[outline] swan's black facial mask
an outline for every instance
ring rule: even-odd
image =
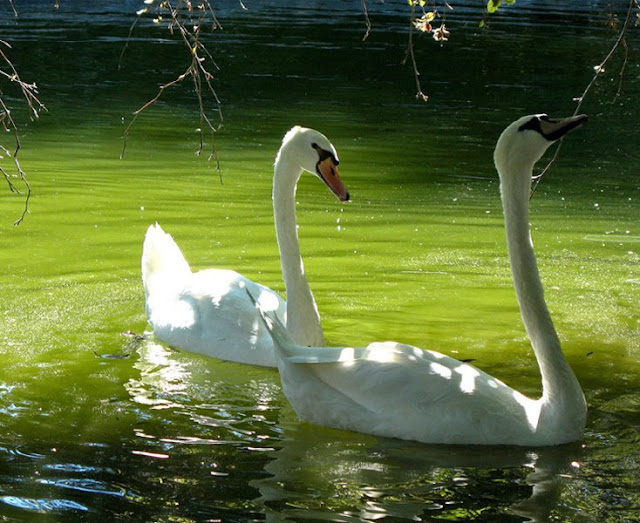
[[[322,177],[323,175],[319,168],[320,164],[323,164],[327,159],[331,160],[334,166],[338,166],[339,162],[333,153],[324,149],[315,143],[313,143],[312,146],[318,153],[319,157],[319,160],[316,165],[316,172]]]
[[[349,201],[350,197],[344,186],[339,174],[338,169],[339,162],[333,153],[324,149],[315,143],[311,145],[318,152],[319,159],[315,166],[317,174],[332,191],[341,201]]]
[[[518,129],[519,131],[530,130],[536,131],[547,140],[551,142],[556,141],[572,130],[587,122],[588,118],[587,115],[579,115],[563,119],[551,119],[546,115],[541,115],[532,118]]]

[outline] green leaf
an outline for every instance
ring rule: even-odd
[[[487,7],[487,12],[491,14],[496,12],[500,6],[501,0],[488,0]]]

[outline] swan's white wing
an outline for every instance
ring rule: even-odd
[[[505,433],[505,444],[515,435],[520,438],[530,433],[533,427],[528,418],[526,409],[532,402],[500,381],[474,367],[439,353],[392,342],[380,342],[361,348],[286,348],[287,356],[280,367],[284,390],[300,417],[318,424],[392,437],[440,443],[487,443],[496,441],[495,427],[516,422],[516,426]]]
[[[159,339],[181,349],[230,361],[266,366],[275,366],[272,340],[261,321],[254,305],[249,299],[245,289],[249,289],[264,309],[276,314],[282,321],[286,322],[286,304],[277,293],[244,277],[234,271],[214,269],[209,269],[190,275],[183,284],[181,289],[173,297],[157,295],[150,297],[150,320]]]
[[[514,392],[502,382],[471,365],[459,361],[440,353],[394,342],[377,342],[365,347],[353,349],[347,347],[334,352],[335,362],[329,362],[329,353],[320,353],[324,364],[313,365],[307,362],[310,370],[326,384],[352,398],[360,404],[372,409],[388,403],[397,404],[397,398],[407,398],[415,405],[425,406],[445,401],[447,397],[461,398],[466,396],[470,398],[484,395],[485,390],[497,391],[502,389],[510,393]],[[315,352],[316,348],[311,348],[310,352]]]

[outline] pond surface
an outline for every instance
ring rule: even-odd
[[[567,357],[584,389],[590,410],[583,442],[556,448],[487,448],[430,446],[320,428],[299,421],[281,393],[278,373],[178,352],[148,336],[139,264],[144,230],[157,220],[177,241],[194,268],[227,267],[283,292],[270,208],[271,169],[282,135],[296,123],[319,129],[331,139],[340,153],[341,173],[354,201],[342,205],[313,177],[303,177],[298,192],[301,247],[329,344],[353,346],[387,338],[434,349],[473,363],[529,395],[540,394],[538,369],[521,323],[508,269],[497,178],[491,161],[494,142],[505,125],[526,113],[572,114],[578,97],[617,37],[605,24],[608,2],[591,2],[568,12],[550,2],[521,2],[491,18],[488,31],[477,28],[482,12],[458,1],[446,16],[451,39],[442,48],[428,36],[417,40],[416,53],[429,103],[417,103],[411,69],[401,64],[406,46],[407,2],[369,3],[373,30],[366,42],[360,2],[267,2],[223,3],[217,13],[224,28],[208,38],[220,70],[214,83],[223,104],[225,125],[216,138],[222,173],[204,155],[196,157],[198,117],[190,86],[178,88],[138,120],[121,161],[122,135],[132,113],[189,64],[179,43],[150,21],[141,22],[117,67],[138,2],[64,2],[56,9],[41,2],[15,2],[21,16],[17,20],[3,7],[0,26],[24,79],[36,81],[50,112],[22,129],[22,163],[34,188],[29,215],[20,227],[13,227],[24,201],[4,188],[0,194],[0,517],[4,521],[375,521],[639,521],[640,515],[640,131],[637,102],[640,96],[639,28],[627,36],[631,51],[620,95],[616,97],[621,59],[615,58],[582,106],[591,121],[566,139],[559,160],[532,200],[532,231],[549,305]]]

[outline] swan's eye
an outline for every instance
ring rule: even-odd
[[[527,122],[519,127],[518,131],[532,130],[537,132],[542,133],[540,122],[543,117],[537,117],[537,116],[532,118]],[[548,117],[544,116],[548,119]]]
[[[316,143],[312,143],[311,145],[317,152],[319,156],[319,162],[322,162],[329,158],[331,159],[334,165],[339,165],[339,161],[331,151],[326,150],[320,146]]]

